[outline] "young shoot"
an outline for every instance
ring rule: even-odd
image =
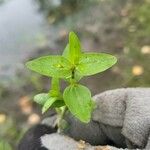
[[[56,55],[52,55],[40,57],[36,59],[30,61],[26,63],[26,67],[38,73],[52,78],[51,83],[51,90],[47,93],[43,93],[39,94],[34,97],[34,101],[41,105],[42,105],[42,113],[44,113],[50,108],[55,108],[57,113],[58,113],[58,117],[57,124],[60,129],[61,125],[61,122],[66,110],[69,110],[72,114],[82,122],[87,123],[90,121],[92,112],[95,107],[95,103],[92,99],[90,90],[86,87],[80,84],[80,79],[84,77],[96,74],[104,71],[113,66],[117,61],[116,57],[109,54],[101,53],[86,53],[82,50],[80,42],[77,36],[74,32],[69,32],[69,42],[64,50],[62,56]],[[68,82],[68,85],[62,93],[60,90],[60,80],[64,80],[64,81]]]

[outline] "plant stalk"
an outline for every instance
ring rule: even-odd
[[[56,132],[61,133],[63,129],[62,126],[62,121],[64,116],[67,109],[67,108],[68,107],[64,106],[60,108],[56,108],[56,111],[58,116],[56,122],[57,128],[58,126],[58,131]]]

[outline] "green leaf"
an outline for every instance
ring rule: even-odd
[[[106,70],[115,64],[117,61],[116,57],[108,54],[100,53],[84,53],[86,54],[82,54],[80,58],[79,63],[76,68],[83,76],[87,76],[96,74],[97,73],[102,72]]]
[[[46,104],[45,103],[50,97],[48,93],[40,93],[42,94],[38,94],[34,96],[34,101],[39,104],[42,105]]]
[[[39,104],[43,106],[50,98],[50,95],[47,93],[40,93],[42,94],[38,94],[34,96],[34,101]],[[51,106],[53,108],[57,107],[61,107],[65,105],[64,101],[58,97],[56,97],[55,96],[56,100]]]
[[[69,50],[69,45],[68,43],[64,50],[62,56],[69,60],[70,59]]]
[[[3,140],[0,140],[0,150],[12,150],[12,149],[9,143]]]
[[[77,83],[83,76],[78,70],[75,70],[74,77]]]
[[[42,113],[45,113],[52,105],[57,99],[56,97],[50,97],[45,103],[42,109]]]
[[[71,76],[71,64],[68,60],[61,56],[43,56],[45,57],[41,57],[33,60],[26,63],[27,68],[28,68],[43,75],[53,77],[60,78],[64,78],[70,76]]]
[[[91,106],[92,112],[97,106],[95,101],[91,100]]]
[[[63,95],[65,103],[72,114],[76,117],[81,121],[87,123],[90,121],[91,115],[91,110],[92,112],[91,105],[91,94],[89,90],[89,89],[84,86],[80,85],[71,85],[67,87],[64,92]]]
[[[74,32],[70,32],[69,37],[69,55],[70,59],[69,59],[73,64],[77,64],[79,60],[79,58],[81,54],[81,49],[80,42],[77,36]]]

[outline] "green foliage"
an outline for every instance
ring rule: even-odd
[[[77,69],[83,76],[87,76],[91,75],[104,71],[109,68],[116,63],[116,58],[113,56],[108,54],[98,53],[88,53],[86,54],[82,54],[82,56],[80,58],[79,63],[77,67]]]
[[[66,88],[63,95],[65,103],[72,114],[78,118],[82,121],[85,122],[89,122],[90,120],[91,112],[92,108],[91,110],[91,104],[90,106],[91,102],[90,103],[91,99],[91,94],[88,88],[85,87],[81,85],[78,85],[74,84],[76,85],[71,85]]]
[[[69,54],[70,56],[69,51],[69,44],[67,44],[67,45],[63,52],[62,56],[69,60]]]
[[[52,105],[57,99],[56,97],[51,97],[47,100],[46,101],[42,109],[42,113],[46,112]]]
[[[53,108],[57,107],[61,107],[65,105],[64,102],[65,101],[62,101],[60,97],[49,96],[51,95],[47,93],[40,93],[42,94],[38,94],[34,96],[34,101],[39,104],[43,106],[42,111],[43,113],[47,111],[50,107]]]
[[[49,95],[46,93],[40,93],[42,94],[38,94],[34,96],[34,101],[37,103],[41,105],[44,105],[47,100],[49,99]]]
[[[52,78],[51,85],[50,96],[57,97],[58,97],[62,94],[60,92],[59,79],[58,78]]]
[[[70,32],[69,37],[69,42],[64,50],[62,56],[46,56],[35,59],[26,63],[27,67],[32,70],[46,76],[52,77],[51,86],[51,90],[47,93],[38,94],[34,97],[34,101],[43,106],[42,111],[44,113],[50,108],[55,107],[59,115],[59,123],[63,115],[66,109],[67,109],[77,118],[81,121],[87,123],[90,121],[92,111],[95,107],[95,103],[92,100],[91,94],[88,88],[78,83],[82,77],[92,75],[104,71],[112,66],[116,63],[117,59],[113,56],[108,54],[100,53],[85,53],[81,52],[81,45],[79,40],[77,36],[74,32]],[[69,83],[69,84],[64,91],[61,95],[60,89],[60,85],[59,81],[61,78]]]
[[[10,144],[3,140],[0,140],[0,150],[12,150],[11,146],[10,145]]]
[[[77,36],[72,32],[70,32],[69,37],[69,59],[72,63],[73,64],[77,64],[81,55],[81,49],[80,42]]]
[[[43,75],[51,77],[63,78],[66,77],[71,76],[71,70],[70,72],[71,64],[68,60],[61,56],[43,56],[45,57],[41,57],[36,59],[32,61],[27,62],[26,66],[30,69]]]

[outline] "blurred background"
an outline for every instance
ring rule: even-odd
[[[88,77],[82,80],[83,84],[87,85],[92,92],[93,95],[105,90],[124,87],[150,87],[150,0],[68,0],[0,0],[0,139],[7,144],[7,150],[16,149],[18,141],[29,127],[39,122],[43,116],[41,114],[40,107],[33,102],[33,96],[38,93],[43,92],[47,92],[50,86],[50,81],[47,77],[41,76],[26,69],[24,65],[27,60],[41,56],[51,54],[61,54],[68,40],[68,33],[73,30],[77,33],[82,43],[82,47],[85,51],[102,52],[110,53],[114,55],[118,58],[118,64],[103,73]]]

